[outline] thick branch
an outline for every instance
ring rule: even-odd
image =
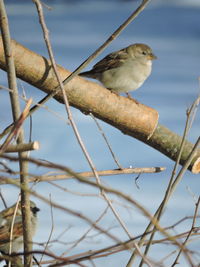
[[[112,125],[120,130],[124,133],[134,137],[155,148],[173,160],[176,160],[180,146],[182,138],[165,127],[161,125],[157,125],[158,119],[158,114],[156,110],[139,103],[137,103],[127,98],[113,94],[108,90],[93,82],[85,80],[80,77],[76,77],[64,86],[70,103],[70,104],[86,114],[90,112],[100,119]],[[18,77],[47,93],[52,93],[58,85],[50,64],[48,60],[31,51],[14,41],[13,42],[13,48],[16,67],[16,72]],[[194,173],[200,172],[200,151],[198,151],[189,168]],[[193,147],[193,144],[186,142],[184,150],[182,154],[180,163],[183,165]],[[6,70],[2,44],[0,43],[0,68]],[[63,80],[71,73],[58,65],[58,67],[60,74]],[[63,103],[62,93],[58,92],[54,98],[60,102]]]
[[[131,131],[135,136],[139,135],[139,136],[143,135],[145,139],[149,138],[151,136],[157,125],[158,119],[158,112],[153,109],[126,98],[114,94],[94,82],[90,82],[78,76],[65,85],[68,99],[71,105],[79,109],[85,113],[91,112],[97,117],[107,122],[120,129],[125,133]],[[58,85],[55,75],[48,60],[18,44],[17,42],[13,41],[13,48],[16,66],[16,72],[18,77],[37,87],[47,93],[51,93]],[[6,68],[1,43],[0,44],[0,68],[4,69]],[[58,65],[58,69],[63,80],[71,73]],[[59,102],[63,103],[63,96],[60,90],[55,97]]]

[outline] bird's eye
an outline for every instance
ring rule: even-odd
[[[39,210],[40,212],[40,209],[36,207],[32,207],[30,208],[33,213],[34,214],[36,214]]]
[[[145,51],[142,52],[143,55],[147,55],[147,52]]]

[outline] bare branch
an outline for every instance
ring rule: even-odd
[[[14,123],[20,118],[20,105],[19,101],[17,83],[16,78],[15,63],[13,53],[14,48],[11,40],[8,22],[4,1],[0,0],[0,26],[2,34],[3,46],[3,55],[5,55],[5,64],[7,72],[8,82],[8,87],[12,90],[10,93],[10,98],[12,110],[13,119]],[[31,222],[30,207],[29,195],[28,191],[21,190],[21,202],[23,227],[23,231],[24,251],[27,252],[32,250]],[[24,162],[20,159],[27,156],[26,152],[19,152],[20,180],[21,184],[26,188],[28,188],[28,184],[27,177],[23,174],[28,172],[28,162]],[[32,266],[32,255],[24,255],[24,266]],[[24,144],[24,136],[22,128],[17,139],[17,144]],[[23,118],[23,112],[22,115]]]

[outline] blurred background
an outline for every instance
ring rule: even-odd
[[[186,111],[199,94],[200,46],[200,2],[196,0],[153,0],[147,7],[97,59],[85,69],[90,69],[92,65],[109,53],[137,42],[148,44],[153,50],[158,59],[154,61],[152,74],[140,89],[131,93],[137,100],[158,110],[160,117],[159,122],[178,134],[183,135],[186,118]],[[72,72],[113,33],[135,9],[139,5],[140,1],[94,0],[71,1],[61,0],[45,0],[44,3],[52,9],[44,8],[45,17],[57,63],[68,69]],[[157,151],[104,123],[99,121],[122,167],[144,167],[163,166],[167,168],[166,172],[154,174],[142,174],[135,185],[135,179],[138,175],[125,175],[101,178],[106,184],[130,195],[142,204],[152,213],[156,210],[162,199],[174,165],[172,161]],[[46,108],[42,108],[33,115],[32,140],[40,141],[41,147],[39,151],[31,152],[31,156],[65,165],[76,171],[86,171],[90,170],[71,129],[68,123],[65,107],[54,100],[50,100],[45,104]],[[33,189],[56,202],[87,215],[95,221],[107,206],[104,200],[95,196],[99,192],[75,181],[69,180],[55,183],[65,188],[65,192],[47,183],[41,183],[34,185]],[[12,38],[28,48],[44,56],[48,56],[44,42],[36,8],[32,1],[22,1],[6,0],[6,4]],[[65,244],[58,242],[52,242],[50,249],[59,255],[68,249],[68,255],[91,249],[97,249],[113,243],[103,236],[93,237],[95,230],[87,239],[74,249],[70,251],[71,244],[82,235],[89,227],[86,222],[53,208],[54,227],[52,240],[56,240],[61,233],[66,230],[61,239]],[[161,221],[163,226],[167,226],[186,216],[194,215],[195,203],[200,191],[200,176],[187,172],[170,201]],[[72,108],[73,115],[83,140],[98,171],[99,170],[117,168],[93,120],[88,116],[83,115],[80,111]],[[130,209],[117,204],[118,198],[114,204],[128,227],[132,235],[137,235],[143,232],[148,222],[136,209]],[[41,249],[40,243],[47,242],[52,226],[50,207],[37,199],[33,199],[41,209],[39,216],[39,227],[34,241],[39,244],[35,247]],[[4,90],[0,90],[0,132],[12,121],[9,98],[8,93]],[[120,267],[125,266],[130,256],[128,251],[105,258],[95,260],[95,266],[113,266]],[[111,232],[118,235],[121,240],[128,239],[110,210],[99,224],[106,229],[112,228]],[[32,97],[35,103],[45,95],[37,89],[19,80],[18,83],[20,92],[25,92],[27,98]],[[1,191],[9,205],[16,201],[18,190],[10,186],[1,186]],[[150,256],[159,261],[173,249],[167,246],[154,246],[150,252]],[[194,143],[198,138],[200,130],[200,117],[198,111],[187,140]],[[187,220],[178,227],[177,231],[189,230],[192,222]],[[30,166],[30,173],[42,174],[48,171],[38,167]],[[0,70],[0,84],[7,86],[6,74]],[[188,245],[190,249],[196,250],[199,245],[199,240]],[[30,130],[28,120],[25,125],[26,137],[28,141]],[[182,257],[179,266],[189,266]],[[174,257],[170,257],[164,263],[167,267]],[[0,208],[3,209],[3,205],[0,201]]]

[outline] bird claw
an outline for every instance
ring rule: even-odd
[[[135,102],[137,104],[139,104],[139,102],[135,99],[127,92],[126,93],[127,97],[131,100]]]

